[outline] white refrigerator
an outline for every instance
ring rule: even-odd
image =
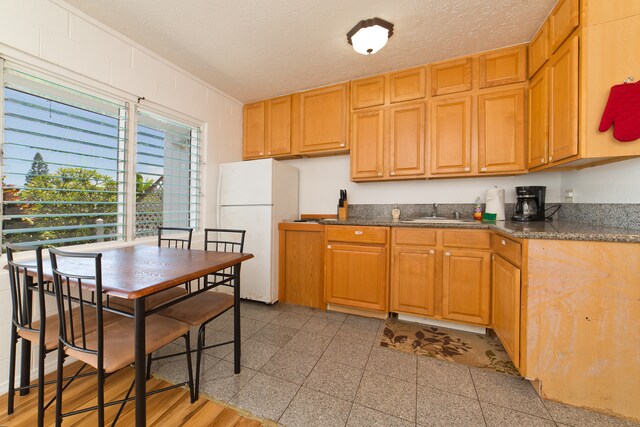
[[[256,160],[221,164],[218,188],[218,228],[246,230],[244,252],[253,254],[254,258],[242,264],[241,271],[241,298],[259,301],[271,304],[278,300],[278,234],[277,225],[280,221],[298,219],[298,184],[299,176],[298,169],[272,159]]]

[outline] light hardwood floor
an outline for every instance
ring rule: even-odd
[[[245,417],[235,410],[210,400],[203,396],[195,403],[191,405],[187,388],[178,388],[147,397],[147,426],[220,426],[255,427],[263,425],[261,421]],[[33,388],[31,393],[22,397],[16,395],[14,415],[7,416],[7,394],[0,396],[0,426],[32,426],[37,424],[37,414],[36,410],[37,396]],[[96,380],[94,376],[76,379],[63,393],[63,412],[90,406],[96,404]],[[107,378],[105,392],[105,398],[107,402],[124,396],[134,378],[134,369],[126,368]],[[87,413],[64,418],[63,426],[97,426],[97,418],[95,410]],[[128,402],[116,425],[127,426],[134,425],[135,407],[133,402]],[[55,425],[55,401],[47,410],[45,416],[45,425]],[[147,391],[169,386],[167,382],[153,378],[147,382]],[[106,409],[105,414],[107,425],[110,425],[118,410],[118,405]],[[46,386],[45,402],[49,401],[55,394],[55,384]],[[78,369],[79,365],[73,364],[64,369],[66,375]],[[47,379],[55,379],[54,374],[50,374]]]

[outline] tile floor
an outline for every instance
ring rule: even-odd
[[[619,419],[540,399],[528,381],[489,371],[379,347],[379,340],[383,321],[285,304],[268,305],[244,301],[241,306],[242,326],[242,372],[234,376],[232,344],[209,350],[203,360],[201,392],[287,426],[368,426],[571,426],[582,427],[609,426],[629,427],[637,425]],[[173,381],[182,381],[187,377],[183,359],[166,359],[154,363],[152,372]],[[230,340],[234,315],[228,311],[207,327],[207,343]],[[165,351],[176,351],[178,344],[171,344]]]

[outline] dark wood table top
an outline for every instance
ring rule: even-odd
[[[254,257],[252,254],[179,249],[153,246],[138,245],[101,251],[102,255],[102,275],[103,293],[110,295],[128,299],[135,299],[155,293],[240,263]],[[94,275],[95,271],[93,259],[77,258],[59,258],[59,270],[75,274],[81,274]],[[46,259],[43,266],[45,279],[52,279],[50,262]]]

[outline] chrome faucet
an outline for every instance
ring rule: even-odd
[[[437,217],[438,215],[438,210],[437,212],[438,206],[438,204],[437,203],[433,203],[432,217]]]

